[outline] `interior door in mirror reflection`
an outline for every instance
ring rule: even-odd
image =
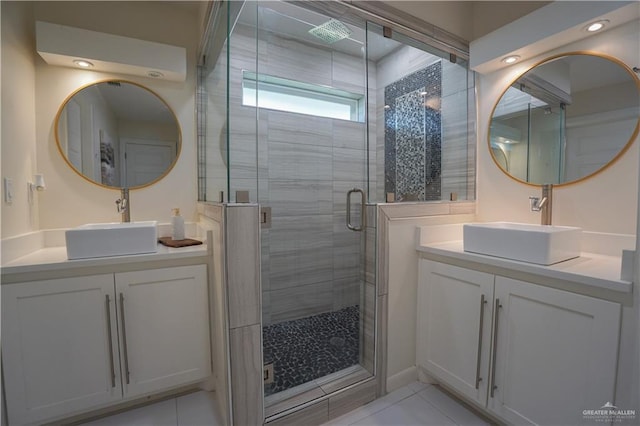
[[[167,141],[160,141],[129,139],[123,139],[125,166],[123,180],[125,187],[133,187],[143,185],[148,182],[153,181],[160,177],[171,164],[175,155],[174,151],[175,143]]]
[[[574,182],[592,176],[612,164],[626,151],[638,134],[639,124],[638,109],[640,105],[640,80],[627,65],[612,57],[581,52],[572,52],[552,57],[535,66],[520,76],[505,90],[493,111],[489,128],[489,147],[495,162],[505,173],[519,181],[535,184],[562,184]]]
[[[61,128],[60,132],[64,135],[63,141],[65,142],[63,149],[72,165],[78,169],[82,170],[82,154],[80,112],[80,108],[77,102],[73,100],[70,100],[65,108],[64,113],[60,120]]]
[[[137,84],[123,81],[106,81],[89,85],[74,92],[60,108],[55,124],[55,135],[59,150],[69,166],[86,179],[101,186],[134,188],[145,186],[163,177],[174,165],[180,152],[181,134],[179,123],[173,112],[161,98],[151,91]]]

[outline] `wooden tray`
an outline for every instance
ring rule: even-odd
[[[166,246],[176,248],[184,247],[203,244],[202,241],[191,239],[177,240],[173,240],[172,237],[162,237],[158,239],[158,242]]]

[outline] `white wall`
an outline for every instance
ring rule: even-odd
[[[563,47],[513,66],[477,77],[478,130],[478,173],[477,178],[478,204],[477,211],[479,221],[503,220],[532,223],[540,223],[539,213],[530,212],[528,196],[539,195],[539,188],[516,182],[507,176],[494,164],[489,151],[487,137],[491,111],[506,86],[525,70],[546,57],[557,53],[586,50],[602,53],[619,58],[631,68],[640,62],[640,39],[638,35],[639,22],[635,21]],[[591,179],[564,187],[554,189],[553,223],[559,225],[573,225],[592,231],[628,234],[635,234],[638,193],[638,144],[637,139],[628,152],[611,167]]]
[[[416,311],[418,268],[418,253],[416,249],[416,229],[420,226],[439,225],[455,223],[472,222],[475,217],[471,214],[466,215],[434,216],[415,218],[391,219],[388,228],[389,283],[388,300],[388,327],[387,362],[388,392],[403,385],[407,377],[415,379],[416,351]]]
[[[491,1],[414,1],[387,0],[382,3],[387,3],[391,6],[434,25],[467,40],[472,40],[482,36],[551,2],[548,1]]]
[[[437,26],[466,40],[471,40],[473,35],[471,22],[472,18],[472,2],[462,1],[410,1],[388,0],[384,2],[397,9]]]
[[[28,2],[0,2],[1,12],[2,69],[1,84],[2,89],[1,102],[2,117],[1,124],[1,177],[9,177],[13,179],[14,193],[14,200],[12,204],[4,203],[4,188],[2,192],[1,211],[2,222],[0,236],[4,238],[29,232],[38,228],[37,206],[39,193],[34,198],[30,205],[27,183],[37,171],[36,162],[36,151],[35,110],[36,106],[35,65],[33,54],[35,50],[35,39],[31,29],[33,25],[33,5]]]
[[[69,94],[82,85],[114,77],[131,80],[147,86],[162,96],[174,110],[181,124],[183,145],[180,159],[170,174],[155,186],[132,192],[132,220],[154,219],[168,220],[171,207],[181,207],[188,220],[195,219],[196,184],[195,91],[195,61],[198,38],[198,18],[193,9],[149,2],[2,2],[2,60],[3,64],[2,91],[2,176],[12,177],[14,181],[15,201],[10,205],[2,203],[2,238],[17,235],[41,228],[69,227],[88,222],[120,220],[113,204],[119,192],[96,186],[82,179],[67,167],[57,149],[53,132],[54,120],[59,106]],[[36,19],[186,47],[188,54],[188,77],[186,83],[172,83],[49,66],[35,52],[34,15]],[[35,172],[44,173],[48,190],[36,195],[31,205],[28,200],[27,182]]]
[[[472,36],[471,40],[481,37],[496,29],[532,12],[537,9],[552,2],[550,1],[533,0],[535,1],[471,1],[473,21],[471,25],[472,29]]]
[[[40,227],[44,229],[70,227],[89,222],[120,221],[114,202],[119,196],[119,191],[96,186],[80,177],[67,166],[57,149],[54,134],[54,121],[59,107],[68,95],[81,86],[109,78],[118,78],[135,82],[148,87],[162,97],[175,112],[182,130],[182,148],[180,157],[172,171],[157,184],[131,192],[131,220],[169,220],[171,207],[180,207],[187,220],[196,220],[197,181],[195,117],[196,53],[199,27],[197,15],[191,9],[153,2],[38,2],[35,7],[35,19],[39,20],[186,47],[188,60],[187,79],[183,84],[123,75],[115,75],[47,65],[33,50],[36,64],[36,101],[35,124],[37,139],[37,162],[39,171],[45,175],[48,190],[40,194]]]

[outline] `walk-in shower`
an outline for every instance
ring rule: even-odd
[[[200,70],[199,101],[200,200],[259,203],[264,221],[260,231],[261,259],[262,327],[265,409],[266,417],[313,399],[322,398],[346,386],[375,377],[384,355],[376,352],[378,290],[376,272],[376,203],[388,201],[427,201],[474,198],[473,169],[475,158],[468,118],[473,84],[464,62],[357,15],[332,16],[325,2],[262,2],[228,2],[220,12],[219,26],[211,28],[206,60]]]

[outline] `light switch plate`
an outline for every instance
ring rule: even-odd
[[[9,204],[13,202],[13,180],[10,178],[5,177],[4,180],[4,198],[5,202]]]

